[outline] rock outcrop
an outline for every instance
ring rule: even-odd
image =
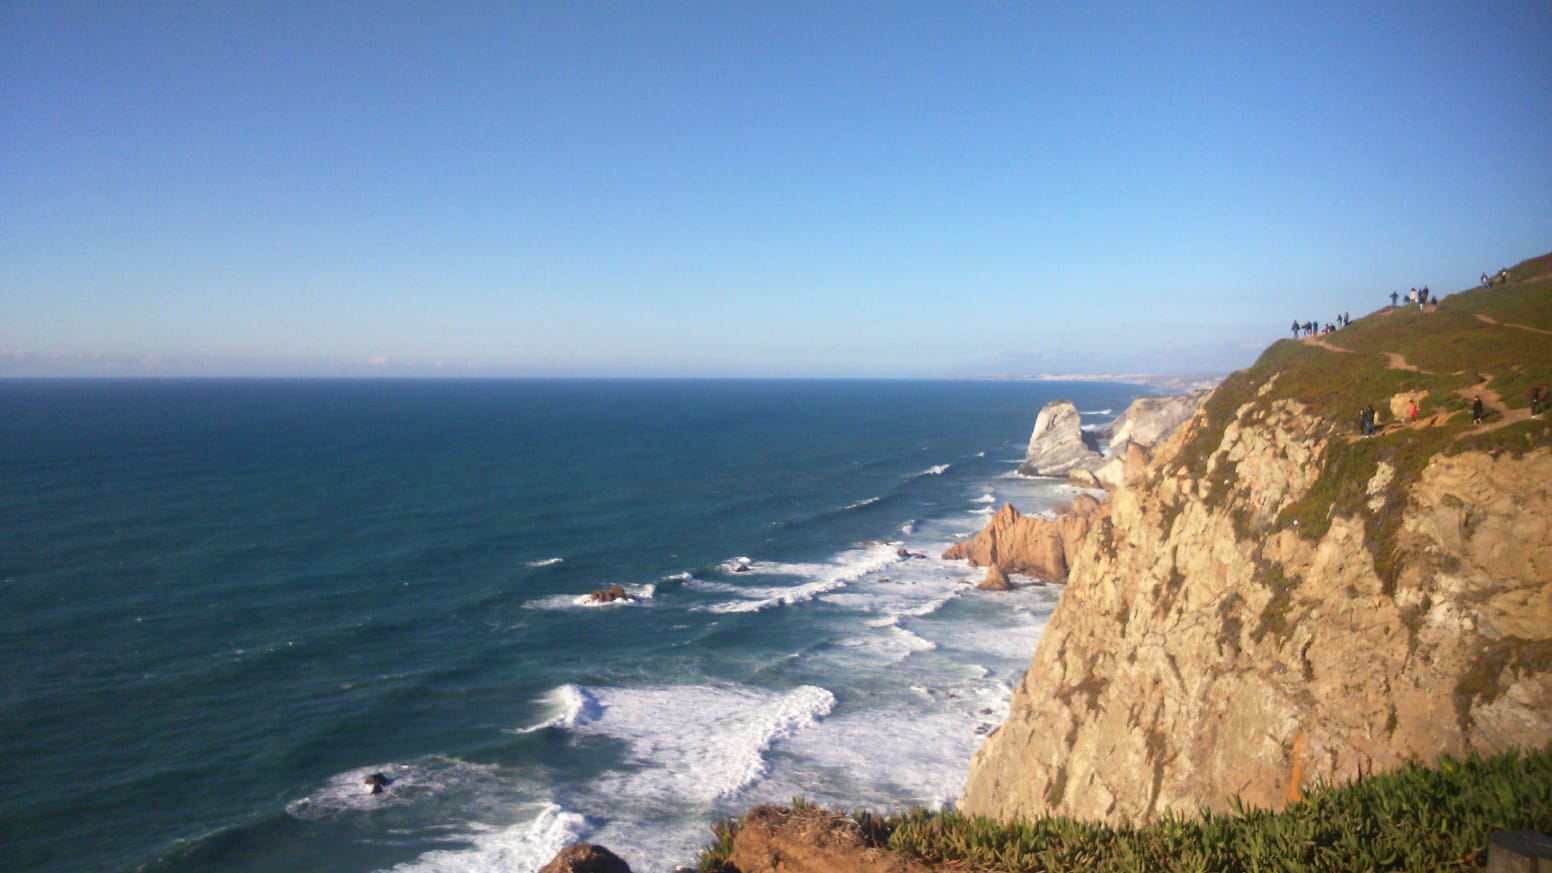
[[[589,601],[595,603],[634,602],[637,598],[618,584],[612,584],[606,588],[595,590],[588,595]]]
[[[994,515],[987,527],[970,539],[957,543],[944,553],[943,559],[966,560],[975,567],[995,567],[1003,573],[1022,574],[1053,582],[1065,582],[1073,558],[1081,541],[1102,511],[1103,504],[1089,495],[1080,494],[1072,502],[1056,508],[1054,520],[1022,515],[1009,503]]]
[[[1070,401],[1058,400],[1047,404],[1037,416],[1024,461],[1017,470],[1021,475],[1067,476],[1072,483],[1084,487],[1112,489],[1120,486],[1126,475],[1129,455],[1147,458],[1145,451],[1161,443],[1179,428],[1201,405],[1210,391],[1202,390],[1184,395],[1136,398],[1121,415],[1093,434],[1082,432],[1078,410]],[[1101,440],[1105,441],[1104,452],[1099,451]]]
[[[979,590],[996,591],[1008,591],[1013,590],[1013,586],[1001,568],[994,564],[989,566],[984,580],[976,586]]]
[[[762,806],[750,810],[745,816],[734,839],[730,865],[741,873],[931,873],[935,869],[906,856],[870,847],[852,818],[815,808],[793,809]]]
[[[1038,414],[1028,445],[1025,459],[1017,471],[1022,475],[1062,476],[1080,468],[1086,468],[1100,462],[1102,458],[1091,438],[1082,431],[1079,413],[1074,404],[1066,400],[1057,400],[1047,404]]]
[[[552,861],[540,869],[539,873],[631,873],[631,869],[625,861],[603,846],[585,843],[579,843],[563,848]]]
[[[1340,781],[1442,753],[1540,746],[1552,741],[1552,452],[1544,440],[1519,449],[1407,455],[1408,444],[1366,441],[1329,472],[1326,461],[1351,428],[1276,390],[1277,376],[1251,372],[1220,389],[1132,483],[1113,492],[1070,558],[1071,575],[1003,724],[974,756],[962,809],[1004,820],[1050,813],[1134,823],[1171,811],[1224,810],[1235,795],[1252,805],[1278,808],[1315,780]],[[964,557],[988,562],[1049,548],[1049,532],[1028,532],[1007,508],[983,534],[965,544]]]
[[[1133,445],[1149,448],[1159,445],[1191,417],[1206,399],[1211,390],[1200,390],[1189,394],[1140,397],[1135,399],[1121,415],[1098,431],[1099,436],[1108,440],[1107,455],[1120,458]]]

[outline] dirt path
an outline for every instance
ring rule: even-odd
[[[1400,370],[1418,373],[1422,374],[1433,375],[1432,371],[1427,371],[1420,368],[1407,362],[1405,358],[1401,354],[1393,352],[1384,353],[1387,360],[1387,368],[1394,370]]]
[[[1552,331],[1536,328],[1521,324],[1500,322],[1484,314],[1479,313],[1474,316],[1479,320],[1489,325],[1507,327],[1545,335],[1552,335]]]
[[[1342,348],[1331,344],[1318,337],[1307,337],[1302,340],[1305,344],[1312,345],[1334,352],[1341,353],[1353,353],[1353,350]]]
[[[1530,409],[1510,409],[1502,400],[1498,393],[1489,386],[1493,376],[1487,375],[1479,384],[1459,389],[1454,393],[1469,402],[1480,396],[1484,407],[1484,423],[1457,435],[1457,440],[1473,434],[1489,432],[1530,418]],[[1496,420],[1491,414],[1496,412]]]
[[[1530,410],[1526,408],[1511,409],[1490,385],[1494,376],[1487,374],[1477,384],[1456,390],[1455,395],[1470,403],[1480,396],[1484,409],[1484,423],[1457,435],[1456,440],[1474,434],[1487,432],[1530,419]],[[1440,410],[1425,418],[1414,421],[1393,420],[1377,428],[1376,436],[1382,436],[1401,431],[1445,426],[1457,413]],[[1395,352],[1383,352],[1388,368],[1427,375],[1434,375],[1433,371],[1425,370],[1408,362],[1402,354]],[[1504,323],[1480,313],[1474,316],[1482,322],[1497,327],[1513,328],[1551,336],[1552,331],[1511,323]],[[1353,350],[1336,346],[1318,336],[1303,338],[1302,342],[1338,353],[1353,353]],[[1353,434],[1346,437],[1349,444],[1364,438],[1362,434]]]

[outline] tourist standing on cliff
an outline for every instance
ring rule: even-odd
[[[1484,413],[1482,400],[1479,396],[1475,396],[1472,409],[1473,413],[1473,423],[1479,425],[1482,423]]]
[[[1397,305],[1399,298],[1398,292],[1393,290],[1390,295],[1391,303],[1392,309]]]

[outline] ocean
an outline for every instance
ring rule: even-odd
[[[1077,493],[1062,482],[1014,476],[1038,409],[1056,396],[1074,400],[1088,425],[1107,421],[1145,388],[1105,383],[894,381],[425,381],[0,381],[0,838],[8,871],[535,871],[569,841],[602,842],[642,873],[692,865],[714,822],[760,803],[802,797],[834,808],[881,810],[952,803],[983,735],[1000,721],[1059,592],[1058,586],[1030,585],[1008,594],[975,591],[981,572],[938,557],[1008,500],[1025,512],[1045,511]],[[588,592],[618,583],[634,600],[590,606]],[[362,780],[377,772],[390,783],[373,795]]]

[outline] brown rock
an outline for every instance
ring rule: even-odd
[[[631,873],[629,865],[605,847],[593,844],[581,843],[563,848],[552,861],[540,869],[539,873]]]
[[[1057,520],[1021,516],[1011,504],[1005,504],[984,529],[971,539],[959,542],[942,555],[949,560],[968,560],[972,566],[996,566],[1006,573],[1021,573],[1050,581],[1061,582],[1066,580],[1071,559],[1092,524],[1105,513],[1105,504],[1086,494],[1081,494],[1070,503],[1057,507]]]
[[[590,602],[601,603],[609,603],[619,601],[633,602],[637,599],[618,584],[613,584],[606,588],[593,591],[588,595]]]
[[[793,810],[762,805],[748,811],[735,837],[729,864],[742,873],[932,873],[932,868],[906,856],[869,846],[857,823],[849,817],[814,808]]]
[[[997,565],[993,564],[988,568],[985,579],[975,587],[981,590],[996,591],[1010,591],[1014,587],[1003,572]]]

